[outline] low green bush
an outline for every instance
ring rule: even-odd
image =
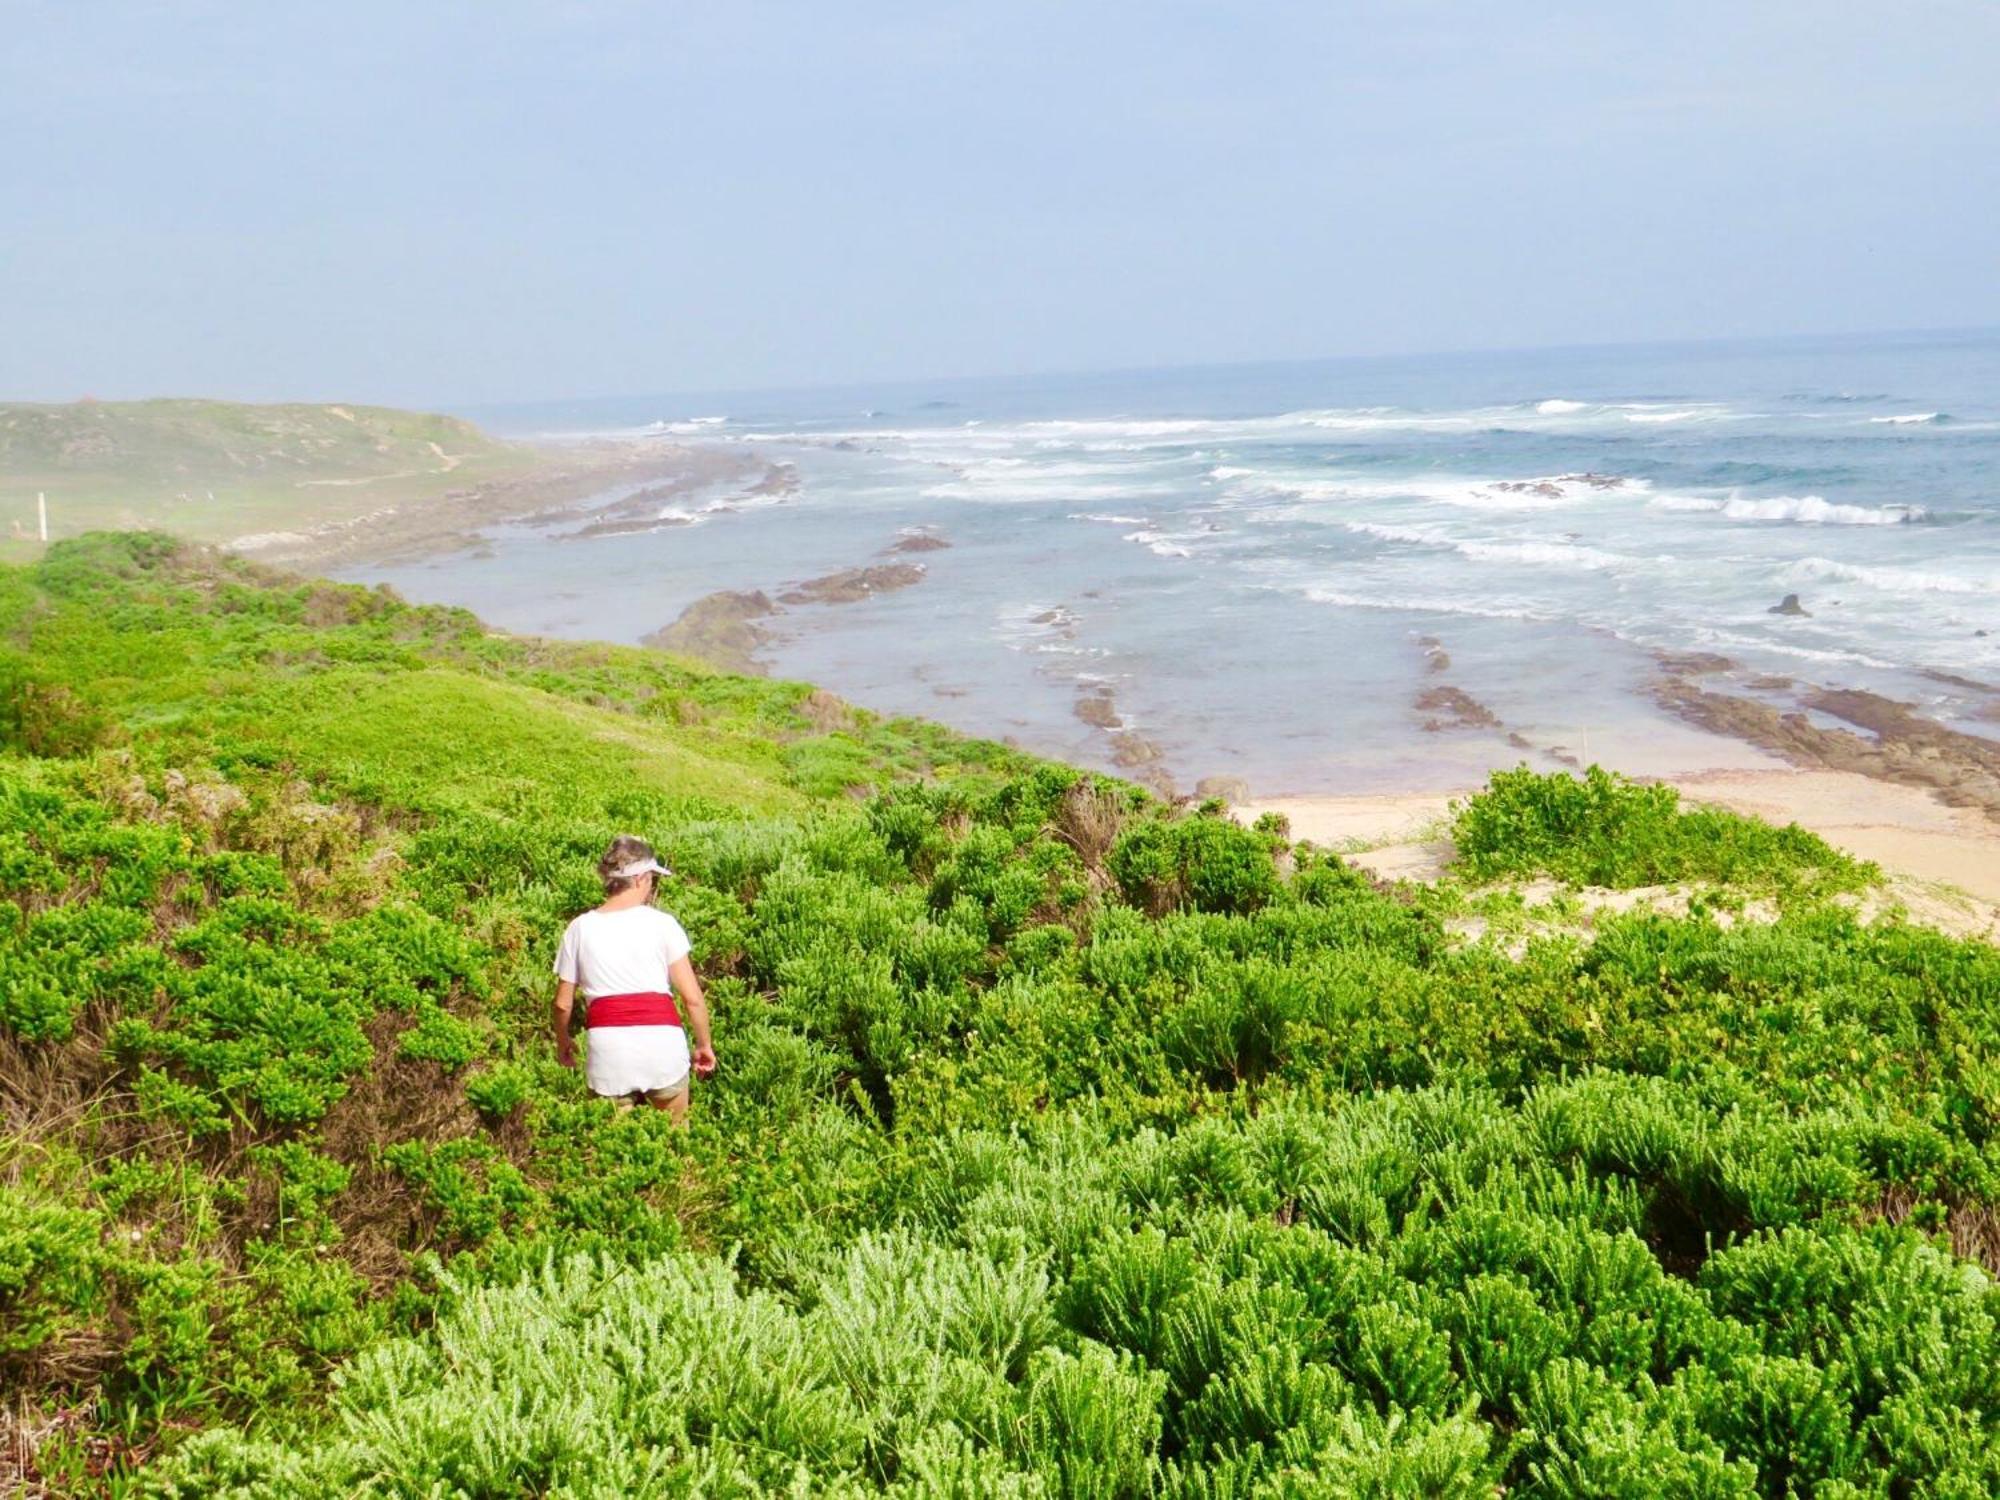
[[[1992,1216],[2000,1199],[2000,950],[1827,905],[1869,875],[1804,835],[1699,812],[1618,778],[1504,776],[1458,815],[1465,877],[1708,883],[1719,895],[1682,916],[1638,911],[1502,947],[1453,939],[1450,896],[1387,891],[1324,850],[924,726],[844,712],[830,734],[803,686],[720,676],[639,651],[491,637],[468,616],[284,579],[151,537],[86,538],[0,580],[0,629],[107,729],[88,743],[0,752],[0,1375],[68,1438],[50,1439],[38,1482],[133,1481],[180,1495],[858,1493],[1066,1495],[1987,1495],[2000,1486]],[[598,898],[591,862],[614,833],[646,834],[678,871],[662,898],[691,928],[723,1059],[686,1124],[594,1100],[550,1049],[548,958],[563,921]],[[1776,895],[1774,920],[1718,920],[1742,894]]]
[[[1577,884],[1624,889],[1671,882],[1702,881],[1754,890],[1809,889],[1822,894],[1861,888],[1879,877],[1873,867],[1847,857],[1796,824],[1780,828],[1742,815],[1711,808],[1683,809],[1677,789],[1659,784],[1642,784],[1593,765],[1579,776],[1537,773],[1525,767],[1493,773],[1487,789],[1454,808],[1452,835],[1461,868],[1472,878],[1486,880],[1547,874]]]

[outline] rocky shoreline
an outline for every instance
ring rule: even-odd
[[[268,563],[319,571],[419,560],[479,547],[485,528],[508,523],[552,526],[589,517],[579,534],[653,528],[661,507],[713,484],[741,484],[748,495],[791,483],[786,467],[725,448],[595,440],[525,448],[523,470],[420,498],[389,504],[365,514],[303,530],[243,535],[227,544],[229,549]],[[627,484],[635,490],[600,511],[587,503]]]
[[[1752,744],[1798,767],[1858,773],[1876,780],[1926,789],[1947,805],[1974,809],[2000,823],[2000,742],[1958,730],[1917,713],[1911,705],[1859,689],[1830,689],[1784,682],[1792,707],[1705,686],[1706,679],[1734,665],[1721,657],[1664,655],[1651,692],[1655,702],[1685,723]],[[1984,693],[1989,699],[1978,711],[1982,718],[2000,712],[2000,692],[1960,677],[1954,683]],[[1845,728],[1814,721],[1814,714],[1852,727]]]
[[[926,564],[904,560],[907,554],[948,550],[950,542],[932,530],[906,532],[879,554],[893,560],[859,565],[791,584],[774,598],[762,590],[720,591],[699,598],[670,623],[641,638],[641,645],[697,659],[719,669],[746,675],[768,675],[770,665],[758,655],[773,639],[774,631],[761,622],[781,616],[792,608],[853,603],[920,584],[927,576]]]

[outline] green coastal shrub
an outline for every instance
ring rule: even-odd
[[[1452,834],[1460,867],[1475,880],[1546,874],[1578,884],[1622,889],[1671,882],[1702,881],[1755,889],[1809,888],[1822,893],[1858,889],[1878,877],[1874,868],[1836,852],[1816,835],[1794,825],[1779,828],[1742,815],[1709,808],[1682,809],[1678,790],[1661,784],[1642,784],[1593,765],[1580,776],[1536,773],[1526,767],[1492,773],[1488,788],[1454,809]]]
[[[1699,882],[1779,898],[1772,921],[1634,912],[1504,949],[1452,937],[1451,898],[1384,890],[1331,854],[926,726],[829,711],[799,685],[718,676],[640,651],[493,637],[468,616],[280,578],[155,538],[67,542],[0,582],[0,630],[111,730],[71,753],[0,747],[0,1374],[34,1413],[87,1413],[30,1457],[51,1487],[134,1481],[166,1494],[1493,1495],[1988,1495],[2000,1487],[1993,1220],[2000,1182],[2000,950],[1819,903],[1866,876],[1806,837],[1687,811],[1652,787],[1507,773],[1459,815],[1466,877]],[[590,864],[613,834],[647,835],[678,872],[661,897],[689,926],[716,1016],[721,1070],[698,1086],[690,1124],[593,1100],[549,1046],[549,955],[562,924],[600,897]]]

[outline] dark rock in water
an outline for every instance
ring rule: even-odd
[[[760,675],[767,669],[754,655],[768,638],[766,631],[753,622],[777,613],[776,605],[762,592],[723,591],[700,598],[671,624],[642,638],[645,646],[697,658],[723,670],[748,675]]]
[[[1432,716],[1423,721],[1423,730],[1433,733],[1467,729],[1492,729],[1501,727],[1501,721],[1483,704],[1455,686],[1441,685],[1424,690],[1416,696],[1415,705],[1419,711]]]
[[[1810,617],[1810,612],[1803,607],[1796,593],[1786,595],[1780,603],[1770,608],[1767,612],[1778,615]]]
[[[1124,731],[1113,735],[1113,763],[1123,769],[1133,769],[1157,764],[1163,757],[1161,750],[1155,743],[1132,731]]]
[[[1116,708],[1114,697],[1110,689],[1102,686],[1086,687],[1080,685],[1078,695],[1073,707],[1074,714],[1082,722],[1092,727],[1105,730],[1117,730],[1123,727],[1123,720]]]
[[[1891,782],[1929,788],[1947,805],[1981,809],[1990,819],[2000,823],[2000,745],[1986,736],[1962,732],[1914,713],[1909,705],[1859,690],[1814,690],[1800,695],[1801,707],[1853,724],[1862,734],[1822,725],[1801,712],[1790,712],[1763,701],[1707,691],[1684,679],[1662,677],[1653,686],[1653,696],[1664,708],[1697,727],[1738,737],[1800,765],[1856,773]]]
[[[780,603],[797,605],[852,603],[883,593],[909,587],[924,580],[925,571],[922,565],[911,563],[892,563],[848,569],[804,582],[780,596]]]
[[[1195,795],[1203,800],[1216,799],[1233,804],[1242,804],[1249,800],[1251,794],[1249,784],[1240,777],[1224,775],[1201,778],[1195,785]]]
[[[1714,653],[1693,651],[1685,652],[1662,652],[1655,653],[1655,658],[1663,671],[1676,675],[1703,675],[1731,671],[1737,665],[1731,658]]]
[[[948,549],[952,545],[945,538],[929,532],[914,532],[901,537],[886,550],[892,554],[918,553]]]

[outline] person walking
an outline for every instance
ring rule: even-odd
[[[704,994],[690,959],[691,944],[677,919],[654,905],[658,878],[670,873],[646,841],[626,834],[614,839],[597,866],[606,896],[600,905],[576,917],[565,930],[554,965],[557,986],[552,1011],[558,1061],[565,1067],[577,1066],[571,1020],[578,992],[583,996],[586,1043],[585,1077],[592,1092],[630,1110],[640,1098],[682,1120],[686,1116],[691,1075],[709,1076],[717,1067]]]

